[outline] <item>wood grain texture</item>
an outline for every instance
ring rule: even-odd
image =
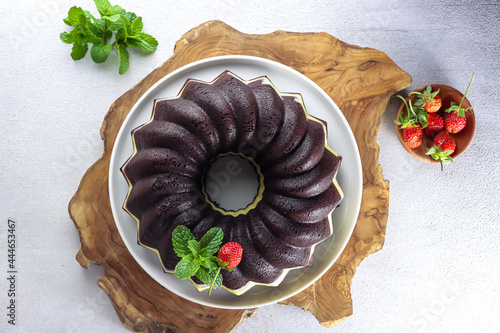
[[[101,130],[104,147],[104,154],[86,173],[69,205],[69,213],[79,231],[82,246],[77,255],[78,262],[85,268],[91,263],[103,265],[106,271],[98,284],[109,297],[120,319],[127,328],[139,332],[179,332],[190,331],[231,332],[247,318],[256,315],[256,309],[246,310],[224,310],[201,306],[181,298],[163,288],[141,269],[124,246],[114,222],[109,202],[108,183],[108,174],[111,151],[121,124],[136,101],[157,81],[172,71],[189,63],[208,57],[233,54],[258,56],[280,62],[297,70],[314,81],[331,96],[343,112],[353,131],[360,151],[363,170],[363,197],[359,217],[353,235],[341,256],[329,271],[317,282],[301,293],[280,303],[298,306],[313,313],[321,324],[330,327],[340,322],[352,314],[351,284],[356,268],[365,257],[383,248],[388,210],[389,183],[383,179],[378,160],[379,149],[376,140],[382,114],[391,95],[411,84],[411,77],[397,66],[387,55],[377,50],[349,45],[325,33],[295,33],[280,31],[264,35],[242,34],[220,21],[210,21],[190,30],[176,43],[173,56],[112,104],[104,120]]]

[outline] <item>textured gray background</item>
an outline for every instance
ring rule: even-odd
[[[80,245],[78,234],[67,212],[67,206],[85,171],[103,153],[99,131],[103,118],[112,102],[172,55],[175,41],[191,28],[208,20],[219,19],[245,33],[268,33],[279,29],[300,32],[326,32],[348,43],[382,50],[413,77],[413,84],[403,92],[431,83],[443,83],[464,91],[474,71],[477,77],[468,95],[476,114],[476,134],[468,150],[442,173],[437,165],[418,161],[405,152],[398,141],[393,122],[398,104],[389,105],[382,119],[378,140],[384,177],[390,181],[390,206],[386,240],[383,249],[362,262],[352,283],[354,315],[332,329],[321,327],[311,314],[298,308],[275,305],[259,308],[257,316],[244,322],[236,332],[428,332],[492,332],[500,330],[498,311],[500,271],[499,264],[500,206],[497,199],[500,186],[498,143],[500,125],[494,115],[498,115],[500,8],[499,1],[310,1],[215,0],[195,1],[130,1],[111,2],[144,17],[145,32],[153,34],[161,44],[151,56],[131,51],[131,69],[123,76],[118,75],[116,54],[104,64],[94,64],[89,57],[77,62],[70,59],[70,47],[59,42],[58,34],[67,28],[62,21],[73,4],[95,12],[91,1],[3,0],[0,4],[0,77],[1,81],[0,204],[0,309],[0,332],[126,332],[109,301],[95,282],[103,273],[102,267],[92,265],[86,271],[74,259]],[[8,217],[17,221],[17,263],[18,267],[17,324],[15,328],[7,324],[6,309],[6,224]]]

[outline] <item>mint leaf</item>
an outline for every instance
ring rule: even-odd
[[[112,6],[108,0],[94,0],[95,6],[96,4],[97,9],[101,15],[101,16],[105,16],[111,13]]]
[[[139,34],[141,35],[135,36],[129,36],[126,41],[127,45],[136,48],[138,48],[146,52],[152,52],[156,50],[158,43],[155,38],[147,34],[143,33]]]
[[[116,43],[121,43],[125,42],[128,36],[127,29],[122,27],[116,31],[115,40],[116,38]]]
[[[210,289],[216,289],[221,288],[223,280],[222,274],[221,274],[219,269],[215,271],[210,271],[209,274],[211,278]]]
[[[199,243],[195,240],[194,239],[188,241],[187,245],[189,249],[192,253],[194,257],[199,257],[200,247]]]
[[[84,33],[86,37],[86,42],[89,43],[98,44],[102,43],[102,36],[101,38],[95,35],[89,28],[85,27],[83,30]]]
[[[87,16],[83,15],[80,15],[78,18],[77,23],[76,25],[82,29],[83,32],[85,28],[87,23]]]
[[[73,60],[79,60],[83,58],[88,50],[88,45],[86,44],[82,45],[81,43],[75,42],[72,49],[71,56]]]
[[[73,43],[77,44],[76,43],[82,46],[87,46],[88,43],[87,38],[87,37],[83,31],[78,28],[74,28],[79,30],[75,35],[75,42]]]
[[[88,30],[96,37],[99,39],[99,42],[97,42],[98,44],[103,43],[104,39],[104,31],[100,24],[99,25],[96,21],[92,22],[89,19],[89,23],[87,25]]]
[[[85,16],[86,16],[91,20],[94,22],[95,22],[99,21],[88,11],[84,11]],[[101,28],[103,28],[102,26]]]
[[[132,23],[130,27],[131,35],[138,35],[142,32],[143,26],[142,17],[137,17]]]
[[[81,15],[79,18],[79,24],[77,28],[74,29],[78,29],[81,36],[85,36],[85,40],[83,41],[79,40],[80,44],[94,43],[101,43],[101,38],[99,38],[87,27],[93,27],[92,23],[90,21],[85,15]]]
[[[126,12],[122,14],[122,17],[127,19],[128,21],[129,22],[133,22],[137,17],[138,16],[134,13],[130,12]]]
[[[110,15],[118,14],[121,15],[125,14],[126,12],[122,7],[118,5],[115,5],[111,7],[110,11]]]
[[[212,283],[213,279],[209,273],[210,270],[202,266],[201,266],[196,273],[196,275],[195,275],[200,281],[208,286]]]
[[[184,259],[181,259],[177,264],[174,271],[175,271],[175,275],[181,280],[183,280],[187,279],[196,274],[197,271],[200,266],[198,262],[196,261],[192,261]]]
[[[218,268],[218,262],[216,257],[212,256],[208,257],[201,258],[200,260],[199,260],[202,267],[204,267],[208,269],[209,270],[217,270]],[[207,249],[202,249],[202,251],[205,250]]]
[[[67,44],[73,44],[76,40],[76,35],[75,30],[77,29],[74,29],[70,32],[64,32],[60,34],[60,40]]]
[[[174,250],[179,257],[185,256],[191,253],[188,247],[188,242],[195,239],[193,235],[190,230],[186,226],[180,225],[175,228],[172,234],[172,242]]]
[[[117,30],[125,28],[123,19],[121,19],[114,22],[110,25],[108,25],[108,31],[112,32],[113,31],[117,31]],[[117,40],[119,39],[114,38]]]
[[[94,62],[99,63],[106,61],[113,47],[109,44],[105,45],[101,44],[96,44],[92,46],[91,51],[91,56],[94,61]]]
[[[212,256],[214,254],[218,251],[221,245],[223,237],[223,232],[221,228],[218,228],[214,227],[216,228],[211,228],[202,238],[200,241],[200,247],[206,249],[208,255]]]
[[[74,6],[70,8],[68,12],[68,17],[63,20],[64,22],[65,23],[70,26],[77,26],[79,23],[79,18],[81,15],[85,16],[85,13],[82,8],[75,6]]]
[[[115,15],[107,16],[102,16],[102,18],[106,21],[108,21],[113,23],[119,20],[120,20],[121,16],[120,14],[113,14]]]
[[[128,70],[129,66],[129,54],[124,44],[116,44],[115,47],[116,48],[118,52],[119,62],[119,74],[123,74]]]

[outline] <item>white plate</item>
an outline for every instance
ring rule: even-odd
[[[109,190],[112,213],[121,236],[127,248],[138,263],[153,279],[172,292],[191,301],[213,307],[233,309],[253,308],[274,303],[290,297],[306,288],[323,275],[338,258],[348,241],[354,228],[360,208],[362,191],[362,170],[358,148],[350,127],[340,110],[327,94],[311,80],[298,72],[282,64],[262,58],[246,56],[221,56],[201,60],[187,65],[171,73],[152,86],[136,103],[125,120],[116,138],[111,157],[109,175]],[[198,292],[189,280],[177,280],[174,274],[164,273],[158,257],[154,252],[137,244],[137,223],[122,208],[128,189],[128,184],[119,169],[133,153],[131,130],[148,121],[151,116],[154,99],[176,96],[187,79],[192,78],[209,82],[228,69],[246,81],[264,75],[268,77],[280,92],[301,93],[308,113],[326,121],[328,125],[328,142],[343,158],[337,179],[345,195],[339,207],[333,212],[334,235],[316,246],[312,267],[290,271],[279,288],[256,286],[241,296],[236,296],[224,289],[214,290],[209,297],[206,292]]]

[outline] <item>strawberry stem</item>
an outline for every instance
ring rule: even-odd
[[[409,119],[411,117],[410,112],[410,107],[409,107],[407,102],[406,99],[399,95],[393,95],[393,97],[397,97],[401,99],[405,105],[407,109]]]
[[[461,110],[461,106],[465,98],[472,83],[474,79],[475,75],[475,73],[473,73],[471,80],[468,86],[464,95],[463,96],[459,106],[458,110]]]
[[[208,295],[212,294],[211,293],[211,291],[213,287],[217,277],[219,274],[221,270],[221,267],[219,267],[210,286],[209,288]]]

